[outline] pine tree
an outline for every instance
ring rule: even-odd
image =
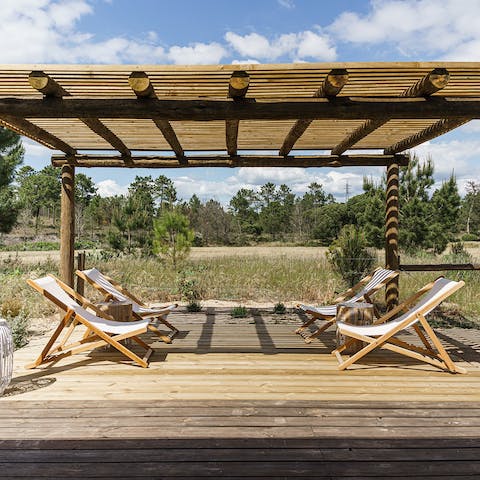
[[[10,232],[16,222],[19,211],[19,205],[15,197],[12,183],[15,177],[16,168],[23,162],[24,149],[21,143],[20,136],[13,132],[0,126],[0,233],[6,233]]]
[[[459,194],[456,179],[452,173],[448,181],[443,182],[441,187],[433,193],[431,200],[432,211],[430,236],[429,241],[430,245],[436,253],[441,253],[446,247],[449,241],[454,240],[454,236],[458,230],[457,226],[461,203],[461,198]]]
[[[415,251],[430,246],[431,235],[430,237],[431,223],[432,207],[429,201],[429,189],[434,185],[433,172],[433,164],[430,158],[425,163],[421,164],[416,154],[410,156],[410,160],[408,166],[400,167],[399,189],[400,196],[399,200],[400,206],[400,232],[399,241],[402,248],[408,251]]]

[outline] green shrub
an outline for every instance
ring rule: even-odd
[[[232,308],[231,312],[231,316],[235,318],[243,318],[247,317],[248,313],[247,307],[239,305],[241,306],[236,306]]]
[[[276,303],[273,308],[273,313],[276,314],[285,314],[286,312],[286,308],[284,304],[280,302],[278,303]]]
[[[192,302],[200,299],[201,295],[199,289],[198,280],[193,276],[194,274],[191,270],[182,271],[178,280],[178,289],[182,299]]]
[[[451,244],[450,249],[450,253],[443,256],[444,261],[448,263],[469,263],[472,261],[472,257],[470,253],[466,250],[464,244],[461,242],[456,242]]]
[[[367,247],[366,239],[362,231],[357,227],[353,225],[347,225],[342,228],[337,239],[329,248],[327,253],[327,257],[334,270],[339,273],[349,286],[355,285],[365,274],[371,270],[375,262],[375,256]]]
[[[464,234],[461,238],[462,241],[477,241],[479,240],[479,236],[471,233],[467,233],[469,234]]]
[[[202,310],[202,306],[201,303],[195,300],[191,300],[187,305],[186,308],[188,312],[199,312]]]
[[[8,324],[11,330],[15,349],[17,349],[27,345],[28,341],[28,320],[25,314],[21,313],[18,316],[6,318]]]

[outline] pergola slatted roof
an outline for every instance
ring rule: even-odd
[[[103,166],[96,151],[111,151],[110,158],[122,158],[126,166],[135,166],[136,155],[131,158],[131,151],[147,151],[178,158],[177,166],[187,166],[192,152],[209,152],[204,159],[233,158],[232,165],[241,165],[241,158],[247,158],[249,152],[274,151],[282,161],[279,165],[295,164],[296,151],[332,151],[331,166],[342,165],[345,150],[384,150],[386,154],[398,153],[480,116],[480,63],[354,63],[263,65],[178,66],[174,65],[0,65],[0,123],[65,154],[63,158],[54,157],[57,163],[71,162],[78,165],[77,151],[86,151],[81,158],[81,166]],[[303,166],[320,165],[321,154],[313,155],[311,165],[304,159]],[[232,87],[234,76],[240,77],[240,91]],[[442,79],[435,87],[429,84],[432,78]],[[359,165],[367,162],[368,156],[361,154]],[[276,156],[268,154],[270,165]]]
[[[402,152],[480,117],[480,63],[376,63],[190,66],[112,65],[40,65],[0,66],[0,124],[64,153],[52,156],[52,164],[62,167],[61,276],[69,285],[73,285],[75,204],[74,195],[75,167],[161,168],[262,166],[275,167],[297,167],[386,166],[386,182],[385,263],[387,268],[399,270],[398,239],[399,166],[408,164],[408,158]],[[398,301],[398,284],[393,280],[386,287],[387,306],[391,307]],[[383,150],[368,155],[360,150]],[[299,155],[301,150],[312,151],[309,155]]]

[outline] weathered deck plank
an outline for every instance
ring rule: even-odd
[[[465,375],[452,375],[395,355],[379,353],[366,358],[362,364],[347,372],[338,372],[335,359],[329,354],[334,345],[331,331],[309,346],[292,333],[293,325],[261,323],[224,325],[227,318],[216,324],[211,313],[192,323],[180,325],[182,332],[172,345],[166,345],[150,337],[156,352],[148,369],[134,367],[114,351],[101,349],[61,361],[54,365],[31,371],[23,370],[22,365],[31,361],[41,348],[43,339],[35,339],[30,346],[17,352],[14,382],[0,402],[0,470],[2,478],[200,478],[204,477],[225,478],[428,478],[471,479],[480,477],[480,332],[455,329],[439,331],[441,340],[458,362],[470,371]]]

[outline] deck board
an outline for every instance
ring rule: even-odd
[[[457,362],[468,369],[468,374],[455,376],[389,353],[373,354],[352,370],[340,373],[330,352],[334,346],[334,335],[330,331],[308,346],[293,331],[294,325],[275,321],[258,313],[253,320],[231,321],[225,312],[210,310],[205,314],[171,316],[182,332],[169,346],[149,336],[155,351],[149,369],[136,367],[112,350],[101,349],[63,360],[54,365],[27,371],[22,368],[37,355],[46,338],[35,338],[30,345],[16,352],[14,381],[0,401],[0,469],[3,478],[236,478],[417,478],[478,478],[480,474],[480,334],[479,330],[439,329],[440,339]]]

